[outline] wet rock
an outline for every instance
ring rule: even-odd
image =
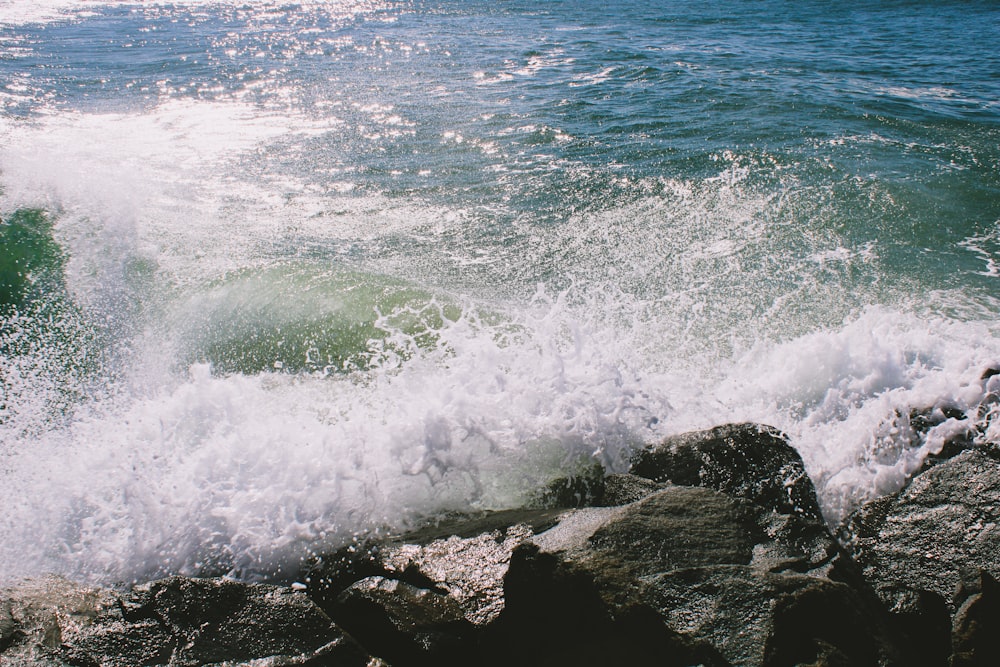
[[[705,486],[748,500],[763,508],[785,514],[800,514],[819,520],[821,515],[814,487],[807,475],[801,458],[781,432],[769,426],[745,423],[724,425],[709,430],[682,434],[668,438],[656,446],[637,452],[632,461],[630,473],[657,481],[689,486]]]
[[[805,572],[824,566],[838,567],[837,578],[851,577],[859,584],[860,576],[829,532],[822,518],[814,486],[807,475],[801,458],[781,432],[768,426],[745,423],[724,425],[709,430],[688,433],[668,438],[654,447],[638,452],[633,458],[631,473],[660,483],[709,488],[746,502],[756,510],[756,528],[770,539],[757,540],[755,559],[760,566],[777,571],[784,569]],[[831,568],[824,574],[834,574]]]
[[[495,628],[530,628],[541,623],[540,614],[559,619],[559,632],[568,642],[588,640],[573,628],[601,628],[614,635],[607,621],[625,614],[653,614],[662,628],[653,633],[679,663],[696,659],[704,664],[772,665],[827,660],[827,664],[907,664],[905,654],[875,597],[868,589],[828,578],[829,567],[805,568],[807,575],[776,565],[775,553],[793,553],[798,545],[782,543],[782,535],[772,536],[759,525],[760,508],[712,489],[697,487],[669,487],[639,502],[624,507],[583,509],[567,514],[557,526],[536,536],[513,553],[505,584],[507,605]],[[647,645],[635,657],[640,663],[645,660]]]
[[[391,579],[369,577],[353,584],[338,597],[336,604],[337,614],[345,628],[363,644],[377,648],[380,655],[394,665],[433,664],[439,665],[460,664],[470,651],[466,645],[473,633],[474,627],[465,617],[464,611],[453,597]]]
[[[324,560],[309,577],[309,591],[330,615],[376,654],[398,666],[430,664],[648,664],[761,665],[802,658],[854,664],[904,664],[877,599],[820,518],[814,492],[797,454],[776,431],[751,425],[739,425],[688,436],[637,458],[638,469],[650,477],[629,474],[604,476],[598,506],[559,511],[530,510],[448,520],[407,537],[353,547]],[[741,466],[750,465],[757,474],[778,475],[775,483],[753,480]],[[843,617],[831,620],[824,612],[827,607]],[[858,630],[865,638],[847,637],[849,628]]]
[[[960,573],[963,568],[982,568],[991,573],[1000,572],[1000,463],[978,450],[969,450],[920,474],[901,492],[875,501],[862,509],[847,522],[847,531],[856,559],[877,591],[905,589],[930,591],[946,599],[954,612],[952,596],[960,581]]]
[[[604,493],[599,504],[605,506],[617,506],[639,501],[657,491],[663,489],[665,485],[646,478],[630,474],[611,474],[604,479]]]
[[[975,446],[976,424],[968,419],[966,413],[956,406],[945,404],[911,411],[905,420],[897,419],[897,429],[905,433],[909,432],[908,440],[915,444],[930,442],[933,446],[924,461],[919,472],[925,471],[931,467],[956,456],[962,452]]]
[[[548,509],[530,509],[461,517],[450,517],[399,538],[351,546],[318,561],[306,578],[309,594],[340,625],[357,637],[371,652],[399,667],[410,665],[488,664],[488,657],[479,649],[483,631],[498,619],[505,607],[504,583],[513,551],[539,531],[557,524],[564,511]]]
[[[368,665],[370,657],[305,596],[284,588],[219,580],[198,580],[177,577],[140,586],[124,594],[80,587],[61,580],[51,580],[11,592],[8,598],[11,617],[18,628],[3,655],[4,664],[130,667],[137,665],[168,665],[175,667],[244,663],[267,659],[271,665],[310,664]]]
[[[543,488],[536,499],[529,504],[543,508],[569,508],[590,506],[601,503],[605,493],[605,469],[599,464],[595,463],[580,470],[575,474],[555,479]]]
[[[928,664],[945,664],[941,656],[950,652],[954,643],[953,664],[1000,664],[995,661],[977,662],[976,655],[991,655],[994,649],[983,637],[995,636],[1000,628],[1000,620],[984,621],[991,628],[983,634],[981,622],[968,619],[991,616],[983,611],[990,608],[995,593],[991,583],[1000,569],[1000,463],[983,448],[969,449],[918,474],[901,492],[869,502],[848,519],[842,532],[863,572],[909,641],[928,657]],[[981,573],[972,578],[981,583],[972,586],[966,571]],[[981,597],[962,592],[978,588],[985,591]],[[954,631],[949,643],[946,629]],[[966,607],[967,598],[978,600]]]
[[[61,652],[62,641],[85,630],[99,614],[114,604],[115,597],[109,592],[82,586],[58,577],[47,577],[39,579],[28,580],[0,592],[0,664],[15,666],[60,667],[68,664]]]
[[[954,618],[953,631],[953,648],[952,667],[976,667],[1000,664],[1000,583],[984,569],[963,571],[959,588],[956,594],[956,604],[958,608]]]
[[[888,612],[890,621],[893,627],[909,646],[913,647],[914,654],[922,657],[922,664],[929,666],[947,666],[951,650],[951,640],[952,622],[947,602],[943,596],[930,591],[890,585],[881,587],[879,594]]]
[[[600,584],[589,571],[532,544],[525,544],[517,549],[512,560],[505,587],[507,604],[502,616],[485,631],[477,659],[468,663],[500,667],[515,664],[545,666],[603,667],[607,665],[662,666],[702,665],[706,667],[722,667],[730,664],[710,645],[690,639],[670,629],[661,616],[648,606],[636,604],[613,609],[606,604]]]
[[[557,523],[563,511],[550,509],[531,509],[491,513],[470,517],[455,517],[395,539],[350,546],[320,560],[306,576],[309,593],[335,620],[339,620],[338,596],[359,579],[371,576],[400,581],[416,587],[448,595],[458,604],[471,624],[481,626],[493,620],[503,608],[503,581],[513,550],[532,535]]]
[[[841,665],[845,667],[865,665],[926,665],[925,656],[907,649],[894,634],[878,607],[872,606],[864,595],[846,585],[822,579],[783,577],[781,584],[788,591],[774,597],[775,603],[770,619],[769,635],[766,643],[763,664],[770,665]]]

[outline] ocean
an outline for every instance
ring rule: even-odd
[[[1000,9],[995,2],[571,1],[0,0],[0,582],[51,572],[98,585],[142,581],[174,573],[272,581],[293,577],[310,557],[372,534],[402,531],[445,513],[521,507],[553,480],[599,464],[609,471],[627,470],[630,453],[668,435],[734,421],[755,421],[781,428],[804,459],[831,527],[866,500],[895,490],[951,437],[1000,439],[1000,419],[988,395],[1000,386],[982,375],[1000,362]]]

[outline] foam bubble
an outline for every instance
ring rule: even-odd
[[[142,579],[169,573],[225,572],[249,578],[291,576],[310,553],[344,543],[362,531],[403,529],[418,517],[443,511],[518,506],[547,481],[591,460],[624,471],[632,449],[671,433],[748,419],[774,425],[789,433],[816,484],[826,516],[834,524],[865,499],[896,490],[946,438],[977,428],[995,437],[995,409],[979,407],[1000,380],[981,381],[982,369],[1000,357],[995,331],[988,324],[929,319],[877,306],[842,324],[779,342],[763,340],[721,364],[669,364],[647,357],[636,337],[649,335],[648,322],[639,331],[605,317],[593,284],[552,295],[542,288],[521,307],[487,311],[466,302],[458,319],[440,318],[431,343],[418,332],[397,327],[388,313],[378,321],[386,336],[370,342],[371,367],[348,374],[266,372],[218,376],[198,363],[181,376],[154,374],[128,389],[80,410],[70,423],[16,443],[5,457],[2,571],[15,577],[44,568],[99,582]],[[921,434],[909,427],[910,411],[936,408],[962,412]]]
[[[2,554],[4,573],[25,575],[39,567],[98,581],[142,579],[170,572],[199,573],[219,571],[250,578],[292,572],[311,551],[347,540],[361,530],[403,528],[413,516],[472,507],[503,507],[521,504],[544,482],[592,459],[621,470],[631,446],[659,406],[650,403],[633,374],[619,367],[597,338],[573,326],[559,302],[539,293],[532,312],[498,325],[469,314],[439,330],[440,342],[428,349],[417,334],[395,329],[374,349],[378,363],[371,372],[346,376],[273,374],[214,376],[206,365],[192,365],[189,375],[159,388],[135,389],[81,411],[70,425],[14,447],[5,462],[12,483],[4,486],[5,524]]]
[[[897,490],[922,464],[928,454],[939,452],[945,438],[995,429],[991,416],[978,414],[990,391],[980,375],[1000,359],[995,324],[951,321],[938,317],[926,318],[881,307],[870,307],[840,327],[824,329],[781,343],[761,343],[736,360],[732,371],[720,387],[718,397],[734,417],[767,421],[789,432],[817,488],[826,517],[835,525],[862,502]],[[922,435],[908,427],[911,411],[927,412],[943,406],[967,416],[965,420],[949,419]]]

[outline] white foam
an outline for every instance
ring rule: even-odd
[[[831,523],[864,500],[898,488],[923,459],[976,419],[988,438],[999,438],[995,409],[979,415],[982,368],[1000,359],[995,304],[943,317],[967,301],[959,291],[908,296],[880,285],[879,240],[848,240],[801,222],[827,214],[817,193],[793,181],[756,190],[751,182],[758,171],[780,174],[769,155],[724,151],[715,177],[697,180],[617,178],[608,187],[626,193],[609,206],[582,206],[551,226],[514,214],[509,237],[484,241],[475,211],[353,191],[362,177],[350,161],[327,179],[309,179],[307,139],[343,131],[336,105],[315,118],[287,105],[261,108],[238,96],[207,102],[170,100],[138,113],[54,113],[29,121],[0,118],[0,210],[40,206],[57,216],[57,236],[70,255],[68,284],[78,303],[99,310],[129,290],[128,271],[136,260],[148,261],[154,287],[125,367],[95,396],[57,420],[63,378],[44,355],[2,361],[4,420],[0,425],[0,578],[52,571],[101,582],[139,579],[170,572],[222,571],[249,577],[291,573],[308,553],[378,527],[400,528],[419,514],[451,509],[516,506],[540,484],[588,459],[622,471],[632,448],[679,431],[748,419],[785,429],[805,460]],[[166,311],[227,275],[309,253],[333,264],[367,245],[374,249],[355,270],[384,272],[461,294],[464,316],[421,343],[382,320],[391,335],[371,345],[372,367],[352,374],[217,376],[198,363],[178,375]],[[920,439],[904,417],[935,405],[963,410],[969,420],[947,419]],[[24,22],[100,5],[54,2],[0,5]],[[368,117],[378,132],[409,132],[412,123],[387,103],[352,110]],[[480,79],[532,77],[568,62],[553,52]],[[964,246],[995,276],[995,237],[971,237]],[[589,187],[587,167],[554,160],[543,167]],[[287,144],[307,169],[271,169],[267,160]],[[509,129],[569,139],[560,129],[527,123]],[[495,150],[454,129],[444,140]],[[499,184],[498,199],[526,191]],[[874,135],[840,141],[889,141]]]
[[[15,442],[6,452],[0,571],[12,577],[47,569],[97,581],[140,579],[169,572],[225,571],[243,577],[292,575],[304,556],[366,530],[404,527],[413,516],[450,509],[517,506],[539,485],[586,460],[598,460],[612,470],[624,470],[630,449],[670,433],[737,420],[765,421],[786,431],[805,460],[829,520],[836,522],[861,501],[896,489],[947,436],[965,430],[969,422],[947,420],[920,441],[899,418],[911,410],[948,405],[974,416],[986,390],[978,374],[1000,356],[994,325],[927,319],[884,308],[870,308],[844,324],[780,342],[764,340],[723,363],[677,359],[675,365],[646,357],[636,338],[656,334],[608,320],[597,304],[572,293],[596,289],[588,284],[555,296],[540,290],[529,303],[501,318],[480,319],[469,303],[462,318],[437,333],[439,343],[430,347],[397,330],[373,349],[376,367],[353,375],[302,375],[212,376],[207,366],[195,365],[183,378],[161,373],[79,413],[70,424]],[[992,413],[981,425],[991,434],[997,429]]]
[[[732,372],[721,385],[718,397],[734,419],[767,420],[790,434],[817,488],[827,519],[836,524],[863,501],[898,490],[929,454],[938,452],[945,437],[967,431],[977,420],[977,409],[987,392],[979,375],[1000,359],[996,323],[957,322],[938,318],[925,318],[880,307],[871,307],[841,327],[815,332],[786,342],[758,344],[735,362]],[[968,421],[949,420],[922,439],[907,429],[909,412],[948,405],[969,415]],[[995,428],[991,421],[980,422],[979,427]]]
[[[618,369],[605,350],[582,331],[567,339],[560,308],[540,295],[537,314],[498,328],[468,316],[441,332],[442,344],[420,354],[412,337],[396,332],[385,345],[381,368],[364,376],[298,376],[273,375],[213,377],[206,366],[192,366],[190,376],[141,393],[135,389],[80,413],[71,425],[13,445],[5,462],[9,480],[2,492],[6,513],[0,557],[0,572],[22,576],[40,567],[98,581],[130,580],[171,572],[201,572],[215,568],[250,577],[289,571],[314,549],[346,540],[356,532],[383,526],[399,528],[413,515],[451,509],[518,505],[540,484],[574,466],[573,461],[596,459],[620,470],[633,435],[650,417],[637,378]]]

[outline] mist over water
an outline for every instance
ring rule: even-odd
[[[731,421],[757,420],[784,429],[804,459],[832,525],[869,497],[896,490],[948,436],[998,438],[995,404],[1000,378],[981,379],[999,360],[1000,171],[998,16],[990,3],[832,8],[824,3],[736,3],[718,11],[693,3],[636,3],[610,13],[599,3],[69,3],[0,2],[0,220],[0,580],[53,571],[96,583],[143,580],[170,573],[231,575],[253,579],[293,577],[302,560],[370,531],[400,530],[442,512],[519,506],[549,481],[596,461],[613,471],[626,470],[630,451],[668,435]],[[910,423],[911,411],[936,408],[942,422],[924,435]]]

